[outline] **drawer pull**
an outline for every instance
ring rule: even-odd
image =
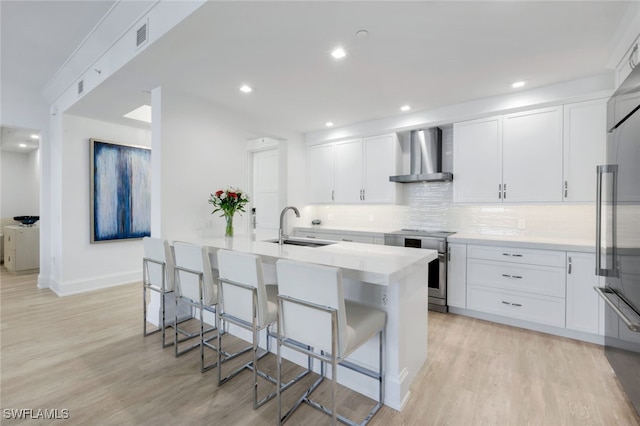
[[[343,238],[342,241],[348,242],[352,242],[354,240]]]
[[[522,304],[514,303],[513,303],[510,305],[518,307],[522,307]]]
[[[516,275],[502,274],[502,276],[508,278],[521,279],[524,277]]]
[[[511,303],[506,301],[502,301],[502,304],[511,305]]]
[[[316,238],[316,236],[312,236],[308,235],[305,237],[310,238]]]
[[[522,304],[517,303],[513,303],[505,301],[502,301],[502,304],[504,304],[517,307],[522,307]]]
[[[502,253],[503,256],[516,257],[523,257],[523,255],[521,254]]]

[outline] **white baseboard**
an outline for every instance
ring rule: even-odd
[[[59,296],[65,296],[82,293],[138,282],[142,281],[142,270],[138,270],[130,272],[92,277],[84,279],[63,282],[59,283],[51,279],[48,287]]]

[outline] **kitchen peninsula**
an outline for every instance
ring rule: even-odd
[[[400,411],[409,397],[409,386],[427,358],[427,289],[428,263],[437,257],[437,251],[344,242],[329,242],[325,245],[311,247],[286,244],[282,245],[267,241],[256,241],[249,237],[228,238],[182,238],[181,240],[210,247],[212,251],[212,265],[217,266],[215,251],[221,248],[260,255],[263,259],[266,279],[275,278],[275,262],[279,259],[288,259],[342,268],[345,294],[346,298],[387,311],[385,362],[386,375],[385,405]],[[367,379],[353,376],[345,370],[339,374],[339,382],[371,398],[376,398],[376,390]],[[377,340],[373,339],[351,355],[349,359],[373,369],[377,362]],[[318,240],[295,239],[299,241],[317,244]]]

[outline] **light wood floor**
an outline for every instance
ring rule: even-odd
[[[272,401],[255,412],[251,409],[251,375],[245,372],[225,386],[217,387],[215,369],[203,374],[199,373],[199,353],[193,352],[176,359],[172,348],[160,349],[160,335],[143,338],[141,334],[142,298],[139,284],[130,285],[79,295],[59,298],[49,291],[36,289],[36,275],[13,276],[1,267],[0,276],[1,358],[0,409],[67,409],[71,419],[57,421],[65,424],[152,425],[179,424],[266,425],[275,423],[276,403]],[[640,425],[640,421],[612,372],[599,346],[454,315],[429,313],[429,356],[413,385],[408,403],[402,414],[384,406],[370,424],[379,425]],[[296,412],[288,424],[295,425],[327,424],[327,418],[306,405]],[[362,409],[363,398],[350,396],[350,392],[341,390],[341,400],[349,411]],[[1,412],[2,424],[19,424],[16,420],[6,420]],[[268,357],[263,365],[274,366],[273,357]]]

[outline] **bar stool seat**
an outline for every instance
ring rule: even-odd
[[[174,255],[166,239],[143,237],[143,244],[144,253],[143,262],[143,335],[148,336],[161,331],[162,337],[162,348],[169,346],[174,342],[166,343],[166,327],[174,325],[166,322],[166,295],[173,293],[174,289]],[[160,300],[161,315],[158,328],[148,332],[147,321],[147,291],[153,291],[159,294]]]
[[[196,348],[200,347],[201,373],[217,366],[217,361],[205,366],[204,353],[205,347],[217,351],[217,347],[210,342],[218,337],[214,332],[217,330],[217,324],[211,327],[205,328],[204,313],[209,312],[214,315],[216,314],[216,306],[218,302],[218,288],[215,282],[218,274],[211,268],[209,248],[198,245],[182,242],[174,242],[175,263],[176,323],[178,319],[178,303],[181,301],[199,310],[199,332],[192,337],[199,336],[199,342],[184,349],[179,349],[178,330],[174,333],[175,357],[180,356]],[[217,323],[217,319],[213,321]]]
[[[278,385],[278,423],[283,424],[303,402],[331,416],[332,424],[338,421],[351,425],[366,425],[384,403],[384,387],[385,381],[384,360],[386,313],[378,309],[349,301],[345,301],[341,269],[319,265],[282,259],[277,261],[278,289],[278,331],[277,335],[278,371],[278,384],[281,379],[282,347],[304,353],[321,361],[320,377],[306,390],[289,411],[282,415],[282,401],[280,389]],[[379,390],[378,401],[361,422],[356,422],[337,413],[337,385],[338,365],[362,374],[378,382]],[[353,351],[377,335],[379,343],[379,362],[378,371],[374,371],[346,359]],[[326,363],[331,363],[331,403],[328,407],[313,400],[309,397],[326,378]],[[308,345],[309,349],[305,349],[299,345],[292,345],[292,340]]]
[[[270,352],[270,337],[275,337],[270,331],[270,327],[277,322],[277,300],[278,290],[277,285],[265,285],[261,258],[257,255],[237,252],[222,249],[217,252],[219,275],[219,301],[217,311],[218,337],[218,384],[222,385],[238,375],[244,368],[253,371],[253,408],[256,409],[276,396],[276,391],[271,392],[261,399],[258,399],[258,376],[275,385],[278,380],[258,368],[258,361]],[[227,353],[223,347],[223,336],[221,332],[224,323],[230,323],[252,332],[252,341],[251,345],[234,353]],[[223,378],[222,370],[225,363],[249,351],[253,351],[251,360],[237,368]],[[259,355],[259,332],[266,329],[266,351]],[[310,372],[311,364],[308,369],[288,383],[282,386],[286,388]]]

